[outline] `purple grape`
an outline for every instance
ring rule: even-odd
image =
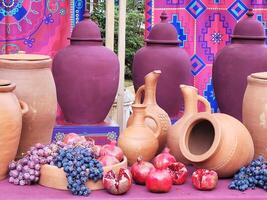
[[[40,170],[41,167],[40,164],[35,164],[35,170]]]
[[[41,176],[40,175],[40,171],[35,171],[34,175],[37,177]]]
[[[42,157],[43,155],[44,157],[44,150],[43,149],[39,149],[38,151],[38,155]]]
[[[39,181],[39,177],[35,177],[34,182],[38,182]]]
[[[14,184],[17,185],[19,184],[19,179],[17,178],[16,177],[13,181]]]
[[[39,143],[38,143],[34,146],[38,149],[41,149],[45,147],[43,144]]]
[[[34,175],[34,169],[30,169],[29,172],[30,175]]]
[[[9,165],[9,169],[12,170],[16,168],[16,162],[15,161],[11,161],[11,163]]]
[[[29,173],[25,173],[23,176],[25,180],[29,180],[30,176],[30,174]]]
[[[28,161],[28,164],[29,168],[34,169],[35,165],[36,164],[32,161]]]
[[[9,183],[14,183],[14,179],[11,175],[11,177],[9,177]]]
[[[22,172],[22,165],[18,164],[16,168],[16,170],[20,172],[21,170]]]
[[[23,171],[26,172],[28,172],[30,169],[28,165],[24,165],[23,167]]]
[[[20,180],[19,183],[19,185],[23,186],[24,185],[27,183],[23,180]]]
[[[32,181],[36,180],[35,179],[35,176],[34,175],[30,175],[30,178],[28,178]]]
[[[10,177],[17,178],[19,174],[20,173],[16,170],[11,170],[9,173]]]

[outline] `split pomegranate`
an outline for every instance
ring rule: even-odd
[[[105,155],[100,157],[97,159],[101,162],[102,166],[109,166],[117,164],[120,162],[116,157],[109,155]]]
[[[131,173],[134,181],[138,184],[144,185],[146,181],[146,179],[149,173],[154,167],[150,162],[144,161],[143,161],[141,157],[138,157],[137,162],[134,163],[131,168]]]
[[[172,178],[168,171],[165,169],[152,169],[148,175],[146,179],[146,186],[149,191],[157,193],[162,193],[170,191],[170,190],[172,186]]]
[[[118,175],[115,174],[113,170],[110,171],[105,174],[103,178],[103,183],[104,187],[109,193],[117,195],[126,193],[131,187],[132,183],[131,171],[125,168],[121,168],[119,171]]]
[[[73,145],[71,144],[76,144],[80,142],[86,142],[86,140],[84,136],[79,136],[78,134],[74,133],[69,133],[65,135],[63,139],[63,142],[66,144]]]
[[[154,158],[153,163],[155,167],[155,168],[160,169],[165,169],[171,164],[175,162],[176,162],[176,161],[175,157],[170,154],[169,152],[170,152],[169,148],[166,147],[162,152],[163,153],[161,153]]]
[[[188,175],[188,171],[184,164],[180,162],[177,162],[170,164],[168,167],[169,172],[172,178],[172,180],[174,185],[179,185],[185,183],[186,179]]]
[[[192,178],[192,182],[195,187],[200,190],[211,190],[215,188],[217,184],[218,180],[218,176],[216,172],[212,170],[203,169],[199,169],[194,172],[193,171]]]
[[[123,159],[123,152],[120,147],[116,146],[117,142],[114,140],[112,140],[110,144],[107,144],[102,147],[100,151],[100,156],[109,155],[116,157],[119,161],[122,161]]]

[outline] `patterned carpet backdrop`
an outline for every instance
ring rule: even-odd
[[[84,0],[0,0],[0,54],[7,53],[13,53],[21,50],[30,53],[40,53],[54,56],[57,51],[69,43],[67,39],[70,35],[71,30],[76,23],[82,18],[84,7]]]
[[[245,16],[246,13],[249,8],[253,8],[256,19],[263,23],[267,35],[267,29],[266,25],[267,17],[267,0],[145,0],[146,12],[146,27],[145,36],[147,36],[153,25],[160,21],[160,14],[164,9],[168,14],[169,23],[173,24],[178,32],[178,38],[183,42],[179,45],[187,51],[191,58],[192,67],[191,71],[194,76],[194,85],[199,89],[199,93],[206,97],[211,104],[214,112],[219,112],[218,107],[214,96],[213,87],[211,79],[212,69],[212,64],[217,51],[221,49],[230,42],[230,36],[236,23]]]

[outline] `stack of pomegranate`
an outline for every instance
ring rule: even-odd
[[[185,183],[188,175],[188,171],[186,167],[183,163],[176,161],[175,157],[170,154],[168,148],[165,148],[162,153],[156,156],[153,160],[153,164],[149,162],[143,160],[139,157],[136,163],[135,162],[131,168],[131,171],[133,179],[136,183],[142,185],[146,185],[147,189],[152,192],[162,193],[170,191],[173,185],[180,185]],[[215,188],[218,180],[218,177],[216,172],[212,170],[199,169],[192,173],[192,182],[195,187],[200,190],[210,190]]]

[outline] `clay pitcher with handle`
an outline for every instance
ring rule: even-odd
[[[17,152],[21,134],[22,126],[22,116],[28,112],[28,108],[27,104],[22,101],[19,101],[13,91],[17,85],[6,80],[0,80],[0,180],[4,179],[8,172],[8,166],[11,161],[14,160]]]
[[[184,112],[182,117],[172,126],[168,129],[167,140],[167,145],[170,150],[170,152],[177,160],[185,163],[189,163],[188,161],[182,154],[179,147],[179,140],[182,133],[183,128],[187,120],[194,115],[198,113],[198,102],[200,102],[204,104],[205,108],[205,112],[211,113],[210,103],[202,96],[198,95],[198,91],[195,87],[186,85],[180,85],[180,87],[184,100]]]
[[[160,122],[155,118],[149,114],[146,113],[146,104],[133,104],[132,106],[133,112],[132,121],[130,125],[120,134],[118,141],[118,145],[123,151],[128,160],[129,166],[136,162],[137,158],[142,155],[143,160],[148,161],[152,160],[156,154],[159,146],[158,138],[160,134],[161,127],[160,126]],[[150,118],[155,121],[156,127],[156,131],[154,131],[145,124],[145,118]]]
[[[156,97],[157,83],[159,78],[161,74],[161,70],[154,70],[146,75],[145,78],[145,84],[139,87],[139,88],[136,93],[135,99],[135,103],[138,104],[144,103],[147,107],[146,108],[146,113],[150,115],[155,119],[158,120],[161,128],[160,130],[159,141],[159,147],[157,153],[161,152],[166,145],[167,139],[167,131],[171,124],[171,123],[170,119],[168,115],[157,103]],[[148,117],[145,121],[145,123],[154,131],[156,131],[157,125],[156,127],[155,121],[149,118]],[[127,126],[131,125],[133,120],[133,116],[130,116],[128,121]],[[144,99],[142,103],[142,99],[142,98],[144,95]]]

